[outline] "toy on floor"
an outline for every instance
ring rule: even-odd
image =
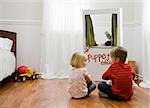
[[[39,78],[39,74],[35,73],[35,72],[32,68],[25,66],[19,66],[16,71],[13,75],[14,80],[17,81],[18,79],[22,79],[20,80],[23,81],[23,82],[27,80],[27,79],[31,79],[34,80]]]
[[[131,59],[129,59],[127,63],[129,64],[135,73],[135,80],[136,80],[140,79],[138,78],[138,74],[136,65],[136,61]]]

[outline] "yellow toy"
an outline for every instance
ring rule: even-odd
[[[23,81],[26,81],[27,79],[31,79],[34,80],[39,78],[39,74],[36,74],[34,70],[32,68],[25,66],[22,66],[18,67],[18,68],[14,74],[14,80],[17,81],[20,77],[21,81],[25,82]]]

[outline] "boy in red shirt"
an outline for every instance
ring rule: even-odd
[[[133,69],[131,69],[130,65],[126,64],[125,63],[127,55],[127,51],[122,47],[118,46],[119,47],[115,47],[110,53],[110,55],[112,63],[108,70],[102,75],[102,79],[107,80],[111,80],[112,84],[110,85],[103,81],[99,83],[98,88],[100,92],[99,91],[99,95],[103,97],[107,97],[111,99],[120,100],[130,100],[132,95],[133,95],[132,80],[133,80],[135,75]]]

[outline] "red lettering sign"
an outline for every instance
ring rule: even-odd
[[[111,64],[109,57],[109,54],[97,54],[91,55],[93,54],[87,54],[88,60],[89,63],[93,61],[96,63],[98,62],[102,65],[107,65]]]

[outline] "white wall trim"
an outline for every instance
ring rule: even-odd
[[[79,3],[86,3],[84,2],[93,3],[135,3],[135,1],[127,0],[112,0],[114,1],[110,0],[103,0],[105,1],[101,0],[81,0],[77,1],[71,0],[43,0],[43,2],[67,2],[65,3],[71,2],[76,3],[74,2]]]
[[[141,0],[131,1],[133,0],[120,0],[122,1],[118,0],[112,0],[114,1],[110,0],[104,0],[106,1],[100,0],[91,0],[93,1],[89,0],[82,0],[78,1],[70,0],[53,0],[55,1],[51,0],[24,0],[26,1],[22,0],[11,0],[13,1],[9,0],[0,0],[3,2],[84,2],[82,3],[89,2],[102,3],[115,3],[119,2],[124,3],[131,3],[140,2],[141,4]],[[143,1],[147,2],[150,0],[144,0]]]
[[[123,25],[125,27],[138,27],[142,25],[140,22],[124,22]]]
[[[41,25],[42,24],[41,20],[4,20],[0,19],[0,25]],[[141,26],[141,23],[137,22],[124,22],[123,25],[125,27],[134,27]],[[110,22],[97,22],[97,24],[95,25],[108,26],[110,25]]]
[[[0,25],[41,25],[41,21],[39,20],[6,20],[0,19]]]
[[[42,3],[42,0],[11,0],[13,1],[9,0],[1,0],[2,3]]]

